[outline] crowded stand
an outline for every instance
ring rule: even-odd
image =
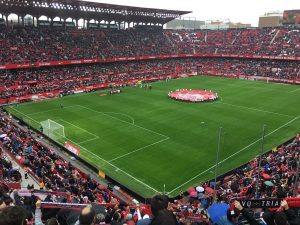
[[[66,60],[116,58],[138,56],[148,56],[203,53],[204,54],[224,54],[269,56],[300,56],[299,33],[299,28],[266,28],[244,29],[236,29],[212,31],[211,30],[191,31],[179,31],[154,29],[150,30],[146,28],[139,28],[125,30],[107,29],[93,31],[81,30],[66,30],[51,28],[9,27],[0,30],[0,42],[3,47],[0,51],[0,60],[1,64],[55,61]]]
[[[17,97],[46,93],[56,91],[69,91],[101,84],[121,83],[126,84],[133,80],[163,79],[168,76],[178,76],[182,74],[205,74],[220,75],[243,76],[251,76],[266,77],[271,79],[292,80],[300,79],[300,68],[299,63],[292,61],[288,61],[278,60],[274,61],[268,60],[232,59],[224,58],[184,58],[182,59],[148,60],[141,61],[83,65],[73,65],[61,67],[51,67],[11,70],[0,70],[0,76],[4,82],[0,86],[0,99],[7,99]]]
[[[215,181],[200,182],[197,186],[189,188],[177,198],[171,199],[163,193],[159,193],[143,204],[124,192],[117,186],[108,186],[108,181],[98,180],[80,167],[75,158],[63,153],[62,147],[49,142],[40,132],[32,130],[0,107],[0,225],[95,225],[99,224],[114,225],[158,225],[162,224],[171,225],[232,225],[239,224],[262,225],[300,225],[300,201],[299,165],[300,157],[300,134],[283,144],[262,155],[261,162],[259,156],[244,165],[218,177]],[[97,29],[93,30],[45,26],[9,26],[0,25],[0,105],[34,100],[33,96],[42,95],[49,97],[60,97],[78,92],[111,88],[110,94],[120,93],[122,87],[135,85],[143,81],[148,82],[196,75],[201,74],[246,79],[262,79],[275,82],[300,83],[300,28],[295,26],[283,27],[216,30],[165,30],[160,26],[137,26],[126,29]],[[37,185],[22,186],[22,183],[31,176]],[[18,163],[17,168],[12,163]]]
[[[299,35],[299,28],[292,27],[241,29],[188,31],[176,30],[164,30],[157,28],[138,27],[125,30],[109,29],[95,30],[30,27],[11,27],[7,26],[0,30],[0,43],[5,47],[0,49],[0,59],[1,65],[22,65],[13,68],[3,66],[0,72],[0,77],[3,81],[0,85],[0,102],[5,103],[12,102],[18,97],[31,98],[26,96],[54,92],[56,94],[62,91],[72,91],[79,88],[92,87],[96,90],[101,84],[120,83],[125,83],[132,80],[163,79],[167,76],[194,73],[218,75],[245,76],[252,76],[265,77],[273,79],[294,81],[300,79],[300,68],[297,60],[271,59],[248,59],[250,55],[260,57],[285,57],[289,56],[296,57],[300,56]],[[80,60],[109,60],[114,59],[108,63],[100,63],[75,65],[68,65],[73,59],[78,64]],[[24,63],[37,63],[46,63],[41,67]],[[164,60],[157,60],[150,57],[166,56]],[[205,56],[198,57],[196,54],[209,54]],[[122,62],[111,63],[121,58]],[[177,59],[167,59],[175,55]],[[130,61],[124,61],[125,57],[129,57]],[[57,62],[54,67],[50,62]],[[191,58],[193,53],[197,57]],[[221,54],[227,54],[228,58]],[[140,61],[136,57],[142,57]],[[26,64],[26,68],[21,67]]]
[[[97,185],[95,181],[88,176],[85,176],[81,171],[76,169],[70,162],[67,162],[60,157],[53,151],[42,144],[41,141],[35,139],[31,134],[30,130],[26,131],[15,125],[11,121],[9,117],[5,117],[1,112],[0,130],[2,134],[6,134],[5,138],[1,138],[1,144],[12,156],[15,159],[24,167],[26,171],[36,177],[39,182],[41,189],[50,189],[54,191],[69,191],[72,195],[77,196],[79,201],[83,201],[82,196],[86,196],[90,201],[94,201],[100,203],[115,203],[117,200],[108,190],[104,191],[102,186]],[[8,171],[8,175],[3,177],[5,178],[11,176]],[[11,166],[6,166],[9,170]]]
[[[18,170],[20,169],[17,167],[14,168],[12,163],[3,153],[1,148],[0,150],[0,158],[1,156],[0,163],[0,176],[1,181],[6,180],[4,181],[11,182],[19,182],[22,178],[22,177]]]

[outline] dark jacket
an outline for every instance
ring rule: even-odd
[[[248,222],[250,225],[260,225],[262,224],[258,222],[247,209],[243,209],[241,212],[243,216]]]
[[[283,211],[286,215],[288,221],[290,225],[299,225],[300,223],[300,219],[296,214],[294,210],[289,208],[289,209]],[[275,212],[266,211],[263,215],[263,218],[268,225],[275,225],[274,220],[274,218]]]
[[[174,214],[168,210],[166,209],[162,209],[156,214],[158,215],[154,217],[151,222],[150,225],[178,225],[178,222]]]
[[[257,221],[247,209],[243,209],[241,212],[242,215],[244,219],[246,219],[249,224],[252,225],[263,225]],[[223,216],[217,223],[217,225],[234,225],[238,224],[238,221],[232,221],[228,220],[227,215]]]

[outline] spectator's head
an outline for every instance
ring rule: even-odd
[[[47,220],[45,224],[46,225],[60,225],[57,219],[55,218],[51,218]]]
[[[122,217],[121,213],[117,211],[117,212],[114,213],[113,216],[112,220],[115,221],[119,221],[117,222],[121,221]]]
[[[274,216],[274,224],[277,225],[288,225],[288,223],[286,215],[284,212],[276,212]]]
[[[126,222],[126,225],[135,225],[135,222],[132,220],[130,220]]]
[[[7,207],[4,200],[1,198],[0,199],[0,211],[1,211]]]
[[[156,216],[159,211],[163,209],[166,209],[168,206],[168,197],[165,195],[158,195],[154,196],[151,200],[151,210],[153,215]]]
[[[2,207],[3,208],[10,206],[10,205],[13,201],[10,197],[9,195],[5,194],[3,194],[1,199],[0,202],[0,211]]]
[[[238,208],[233,207],[231,209],[230,207],[227,211],[227,219],[232,222],[237,221],[238,218],[240,214],[240,210],[236,209]]]
[[[14,207],[7,207],[2,211],[0,219],[0,225],[25,225],[27,224],[26,217],[26,212],[22,207],[16,206]]]
[[[287,193],[281,188],[279,190],[278,188],[277,194],[277,198],[286,198],[287,197]]]
[[[105,222],[105,215],[102,213],[97,213],[96,216],[96,223],[100,223]]]
[[[82,225],[94,225],[95,223],[95,213],[94,209],[90,206],[86,206],[88,207],[83,208],[80,214],[79,219],[79,224]]]
[[[150,208],[143,206],[140,207],[140,212],[142,216],[142,217],[147,216],[148,216],[148,219],[150,214],[151,214]]]
[[[133,215],[130,213],[129,212],[126,216],[126,219],[124,220],[128,221],[133,219]]]

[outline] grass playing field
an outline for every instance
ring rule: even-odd
[[[154,83],[151,91],[139,88],[126,88],[122,94],[99,97],[99,92],[81,94],[35,103],[27,103],[7,108],[10,112],[28,122],[38,129],[41,121],[50,119],[64,126],[66,138],[60,138],[59,142],[63,143],[68,140],[81,148],[80,156],[125,186],[144,197],[149,197],[158,192],[162,192],[165,184],[166,192],[171,196],[175,196],[184,191],[190,186],[213,177],[218,138],[219,127],[223,127],[219,174],[226,172],[248,161],[258,154],[261,147],[262,126],[266,125],[265,151],[284,142],[295,135],[300,129],[300,86],[277,84],[268,84],[264,82],[228,79],[216,77],[199,76],[195,77]],[[169,99],[167,95],[169,91],[182,88],[193,89],[207,89],[218,93],[220,100],[210,103],[185,103]],[[59,104],[63,104],[63,110]]]

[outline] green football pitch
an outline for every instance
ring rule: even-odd
[[[260,153],[261,145],[262,127],[266,125],[264,152],[293,137],[300,129],[300,86],[267,83],[258,81],[240,80],[203,76],[197,76],[189,78],[157,82],[152,85],[152,91],[134,87],[125,88],[121,94],[98,96],[105,91],[79,94],[62,98],[33,103],[26,103],[7,108],[11,113],[27,122],[32,126],[39,129],[41,121],[50,119],[64,126],[65,136],[57,139],[62,145],[66,140],[81,148],[80,157],[92,164],[123,185],[144,197],[149,197],[158,192],[163,192],[165,184],[165,191],[171,196],[175,196],[186,190],[189,186],[198,184],[214,177],[219,128],[222,127],[222,134],[218,174],[224,173],[247,162]],[[185,89],[206,89],[219,93],[219,100],[209,103],[188,103],[180,102],[170,99],[167,95],[170,90]]]

